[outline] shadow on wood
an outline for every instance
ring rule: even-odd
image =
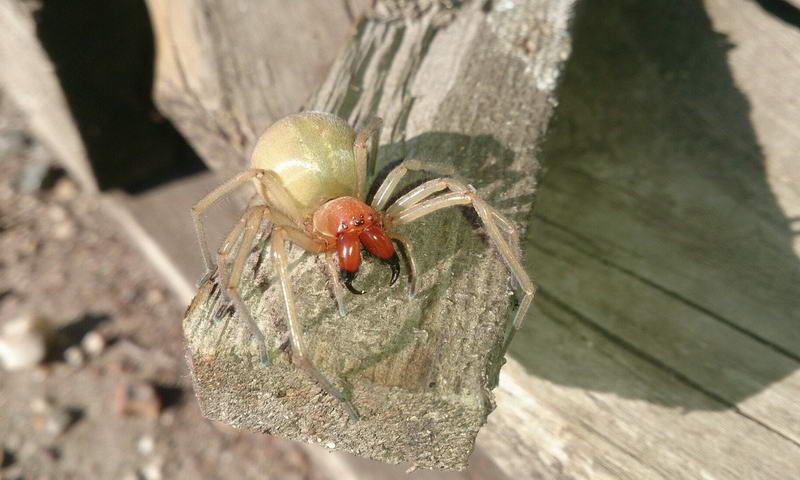
[[[687,410],[735,410],[796,443],[800,438],[800,410],[788,399],[797,398],[798,382],[788,378],[800,367],[800,260],[793,244],[796,235],[767,181],[765,157],[752,126],[750,105],[735,83],[727,60],[731,45],[713,29],[700,2],[630,2],[584,1],[576,17],[574,50],[560,90],[560,107],[542,155],[550,170],[543,180],[527,243],[528,265],[540,287],[534,311],[510,351],[530,373],[556,383]]]
[[[119,188],[133,192],[204,170],[203,164],[170,123],[159,114],[152,102],[154,52],[153,33],[144,0],[128,0],[109,2],[102,0],[81,0],[77,2],[44,2],[35,15],[37,34],[53,65],[80,133],[99,187],[103,189]]]

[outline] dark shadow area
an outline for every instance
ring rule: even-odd
[[[205,169],[204,165],[171,124],[158,113],[152,101],[154,54],[154,38],[144,0],[82,0],[67,2],[55,0],[46,0],[36,16],[37,33],[53,64],[88,153],[100,189],[120,188],[130,192],[140,191]]]
[[[764,10],[788,24],[798,28],[800,28],[800,9],[784,0],[755,0]]]
[[[455,176],[467,183],[473,184],[479,189],[497,183],[509,183],[506,177],[509,167],[514,162],[514,152],[507,148],[490,135],[478,135],[472,136],[448,132],[427,132],[400,143],[383,145],[379,148],[378,163],[375,167],[375,175],[370,180],[368,198],[372,197],[390,171],[404,160],[415,159],[452,166],[455,170]],[[394,195],[395,199],[424,181],[441,176],[430,172],[420,173],[410,172]],[[533,199],[531,195],[507,200],[502,200],[492,196],[485,198],[502,211],[513,206],[529,205]],[[525,216],[519,216],[517,220],[524,220]]]
[[[169,385],[156,385],[155,387],[156,393],[161,402],[162,409],[168,409],[176,407],[183,403],[184,399],[184,393],[183,389],[177,386]]]
[[[732,45],[714,30],[701,2],[642,1],[582,1],[574,26],[574,49],[560,87],[559,106],[541,158],[549,171],[542,182],[526,241],[527,266],[539,288],[532,312],[509,349],[531,374],[564,385],[688,409],[725,409],[759,393],[793,373],[800,364],[800,262],[792,246],[792,229],[767,182],[764,155],[751,122],[751,106],[735,84],[727,59]],[[780,429],[783,412],[759,419]]]
[[[64,357],[64,351],[71,346],[75,345],[79,345],[84,336],[89,332],[94,330],[101,325],[111,320],[110,316],[103,314],[91,313],[87,313],[72,323],[62,326],[54,332],[52,348],[48,349],[48,361],[61,361]]]
[[[16,455],[12,451],[7,449],[4,447],[0,447],[3,450],[0,453],[0,468],[4,468],[8,467],[12,465],[16,462]]]

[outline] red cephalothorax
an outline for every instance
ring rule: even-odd
[[[341,197],[323,204],[312,214],[313,230],[329,243],[334,239],[338,255],[340,270],[346,287],[353,293],[360,294],[365,293],[354,288],[352,284],[361,262],[361,249],[362,245],[369,253],[390,265],[392,270],[391,286],[395,283],[399,275],[399,259],[391,239],[383,229],[381,216],[365,203],[353,197]]]

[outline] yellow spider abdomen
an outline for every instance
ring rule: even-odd
[[[332,114],[320,112],[303,112],[285,117],[268,128],[258,140],[251,158],[251,167],[272,171],[301,208],[300,214],[304,217],[310,215],[318,207],[330,199],[346,196],[358,196],[354,150],[355,132],[344,120]]]

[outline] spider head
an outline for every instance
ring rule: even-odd
[[[363,202],[353,197],[341,197],[323,204],[313,215],[313,227],[316,234],[336,238],[339,265],[345,286],[353,293],[360,294],[365,293],[351,286],[361,264],[361,249],[362,245],[371,254],[388,264],[392,271],[390,285],[394,285],[398,278],[400,269],[398,256],[391,239],[384,229],[381,215]]]

